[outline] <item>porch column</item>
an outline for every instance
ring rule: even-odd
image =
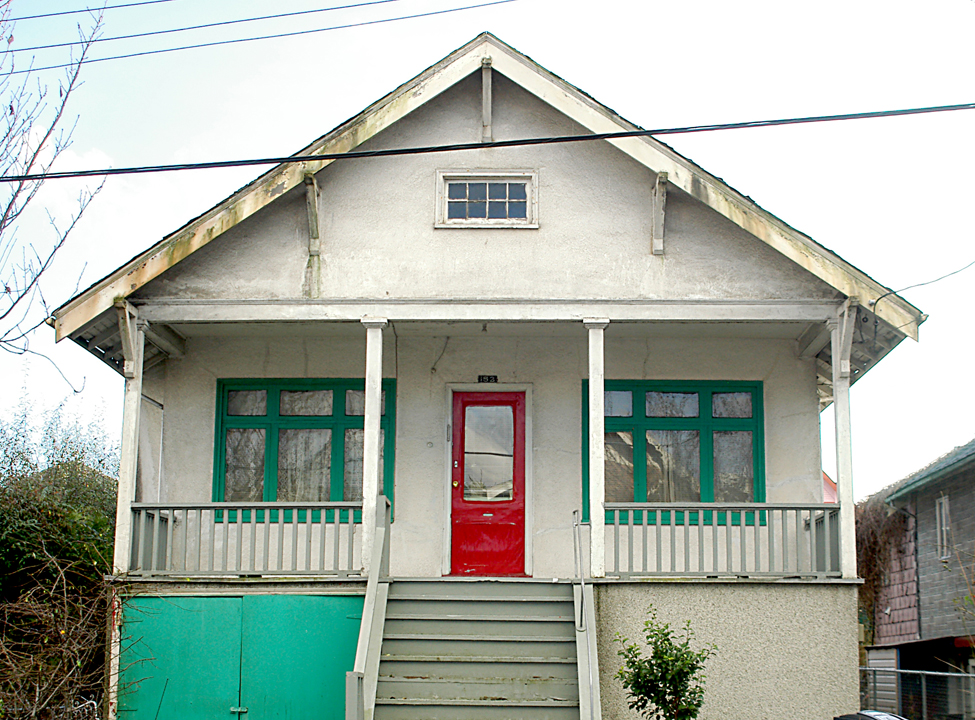
[[[122,436],[121,440],[113,571],[117,576],[130,570],[130,558],[132,546],[132,512],[129,504],[135,501],[138,460],[138,447],[142,392],[145,333],[144,324],[137,320],[136,309],[124,300],[116,304],[124,360],[123,371],[125,381]]]
[[[588,331],[589,363],[589,433],[588,437],[589,471],[590,547],[590,565],[592,577],[605,577],[605,522],[604,503],[605,491],[604,438],[604,330],[609,324],[609,319],[599,318],[588,318],[583,321]]]
[[[362,547],[361,552],[364,572],[368,573],[372,562],[373,540],[375,532],[377,498],[382,489],[380,459],[379,455],[381,424],[383,328],[388,324],[386,318],[364,318],[360,321],[366,329],[366,359],[364,425],[363,469]]]
[[[852,480],[852,447],[850,401],[851,368],[850,361],[854,323],[857,315],[856,301],[852,300],[845,305],[837,320],[830,321],[833,394],[833,402],[835,421],[836,455],[838,499],[840,507],[840,568],[843,578],[857,578],[855,522]]]

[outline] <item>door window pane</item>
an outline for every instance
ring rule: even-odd
[[[231,429],[226,431],[226,467],[224,500],[230,502],[263,502],[265,459],[265,432],[264,428],[248,429]]]
[[[700,491],[700,436],[698,431],[684,430],[648,430],[646,434],[647,446],[647,492],[646,501],[651,502],[699,502],[701,498]]]
[[[754,498],[754,485],[752,439],[752,431],[729,431],[713,433],[714,450],[714,502],[752,502]]]
[[[652,391],[646,393],[646,416],[657,418],[695,418],[699,416],[699,400],[698,393],[668,392],[660,392]]]
[[[607,417],[632,417],[632,391],[606,391],[604,394],[604,415]]]
[[[242,390],[228,392],[228,403],[227,414],[231,416],[265,416],[267,413],[267,390]]]
[[[333,390],[296,391],[282,390],[280,394],[280,415],[285,416],[331,416],[333,404]]]
[[[509,406],[468,406],[465,412],[464,447],[464,499],[468,501],[504,501],[513,499],[514,445],[514,427],[513,408]]]
[[[277,501],[310,502],[328,501],[330,497],[331,441],[331,429],[281,429],[278,438],[278,472]]]
[[[633,433],[628,431],[606,432],[604,438],[605,498],[605,502],[634,502],[634,494]]]
[[[348,390],[346,393],[346,409],[345,411],[347,416],[364,416],[365,402],[365,390]],[[381,401],[381,415],[385,415],[386,411],[385,406],[385,391],[383,391]]]
[[[712,396],[712,413],[715,418],[752,418],[752,397],[750,392],[736,392],[734,393],[714,393]]]
[[[344,479],[343,500],[349,502],[358,502],[362,500],[364,435],[364,429],[347,429],[345,433],[344,448]],[[384,446],[385,432],[381,431],[379,439],[380,473],[384,467]]]

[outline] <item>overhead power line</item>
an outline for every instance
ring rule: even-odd
[[[87,8],[34,15],[24,16],[9,18],[8,22],[13,22],[54,17],[85,13],[98,12],[106,10],[133,7],[147,5],[152,5],[160,3],[171,2],[175,0],[142,0],[144,1],[113,5],[108,5],[100,7]]]
[[[514,2],[518,0],[493,0],[471,5],[396,17],[365,21],[321,28],[218,41],[145,51],[87,60],[87,64],[139,57],[186,50],[298,36],[350,28],[367,26],[440,15]],[[20,74],[73,67],[74,63],[64,63],[54,65],[11,71],[9,75]]]
[[[466,143],[366,151],[356,151],[250,159],[74,171],[54,172],[25,175],[0,176],[0,182],[24,182],[101,176],[157,173],[179,171],[312,162],[324,160],[343,160],[441,153],[478,149],[516,147],[682,134],[851,120],[872,119],[975,109],[975,103],[892,110],[730,123],[593,134],[560,136]]]
[[[263,21],[335,11],[398,2],[402,0],[371,0],[369,1],[318,9],[298,11],[216,22],[192,26],[162,30],[150,31],[126,35],[91,39],[90,41],[75,41],[20,48],[10,48],[11,52],[26,52],[67,47],[72,47],[85,44],[92,44],[170,34],[252,22]]]

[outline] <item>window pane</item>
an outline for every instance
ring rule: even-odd
[[[346,408],[345,412],[347,416],[364,416],[365,400],[365,390],[348,390],[346,393]],[[381,414],[385,415],[386,410],[385,405],[385,391],[382,391],[381,408]]]
[[[524,219],[527,218],[527,207],[525,202],[520,201],[516,202],[508,202],[508,218]]]
[[[604,391],[604,416],[609,417],[632,417],[632,391]]]
[[[509,200],[527,200],[526,183],[508,183],[508,196]]]
[[[345,433],[344,448],[344,479],[343,500],[349,502],[358,502],[362,500],[363,469],[364,429],[347,429]],[[381,430],[380,435],[380,475],[384,474],[384,442],[385,432]]]
[[[647,446],[647,502],[700,502],[700,436],[698,431],[680,430],[675,431],[663,430],[650,430],[646,432]]]
[[[332,416],[333,398],[333,390],[303,391],[294,391],[282,390],[280,394],[280,416]]]
[[[714,502],[752,502],[754,498],[752,439],[752,431],[731,431],[713,433],[714,449]]]
[[[281,429],[278,438],[278,472],[277,501],[312,502],[328,501],[330,497],[331,429]]]
[[[247,390],[245,391],[230,391],[228,394],[228,405],[227,414],[231,416],[265,416],[267,413],[267,390]]]
[[[448,205],[448,219],[465,219],[467,206],[465,202],[450,202]]]
[[[718,418],[752,418],[752,397],[750,392],[737,392],[735,393],[714,393],[712,396],[712,416]]]
[[[262,427],[255,429],[226,429],[226,468],[224,500],[230,502],[263,502],[265,459],[265,431]]]
[[[699,416],[699,399],[697,393],[668,392],[646,392],[646,417],[687,417],[691,418]]]
[[[507,199],[507,185],[504,183],[489,183],[488,194],[489,199],[502,200]]]
[[[605,502],[634,502],[634,492],[633,433],[628,431],[606,432],[604,438]]]
[[[448,199],[466,199],[467,183],[448,183]]]
[[[470,202],[468,205],[468,218],[486,218],[486,212],[487,202]]]
[[[471,201],[484,201],[486,198],[486,183],[482,182],[478,183],[468,183],[468,199]]]
[[[464,445],[464,499],[468,501],[504,501],[513,499],[514,445],[514,426],[513,408],[509,406],[469,406],[465,412]]]
[[[507,217],[507,208],[505,202],[490,202],[488,205],[488,217],[494,219],[503,219]]]

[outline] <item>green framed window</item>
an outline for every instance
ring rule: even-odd
[[[608,380],[604,382],[605,482],[605,502],[764,502],[764,429],[762,383],[737,381],[642,381]],[[588,384],[584,379],[582,388],[583,422],[582,445],[584,521],[589,519]],[[613,520],[607,511],[607,522]]]
[[[217,384],[213,501],[244,502],[307,502],[362,501],[364,419],[364,379],[220,379]],[[383,396],[381,421],[380,452],[384,494],[392,501],[393,489],[396,387],[394,378],[382,381]]]

